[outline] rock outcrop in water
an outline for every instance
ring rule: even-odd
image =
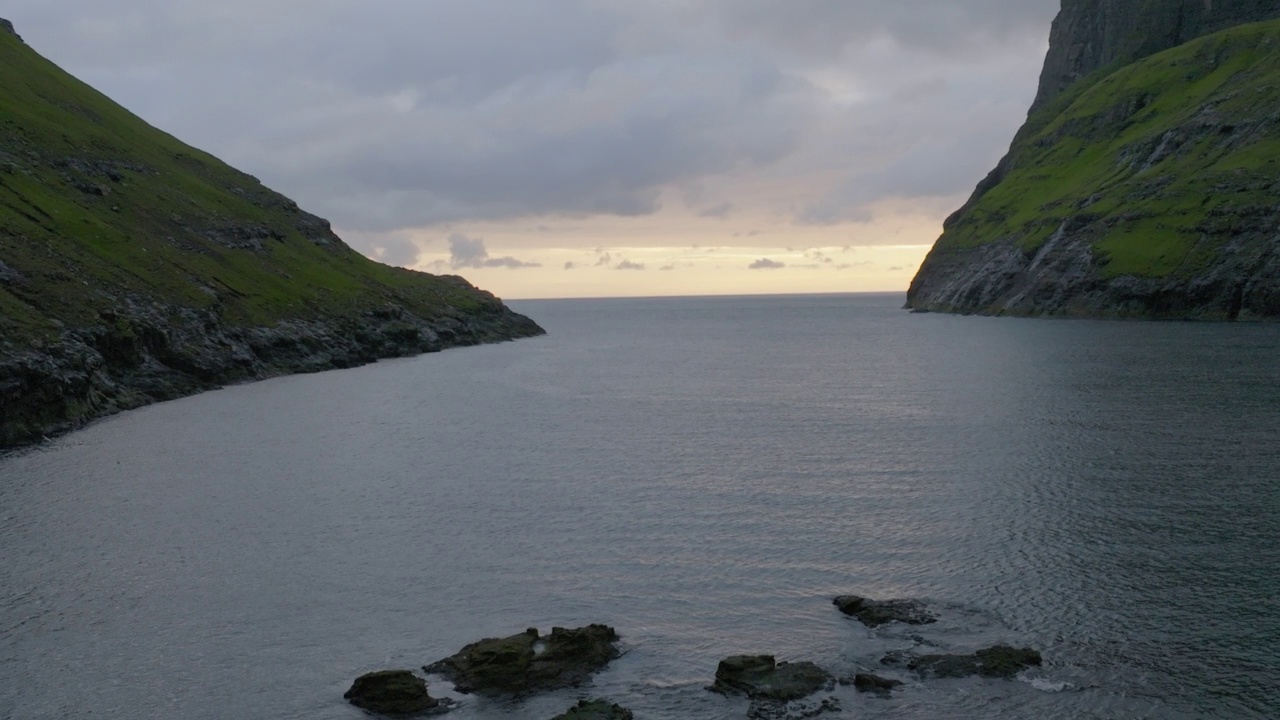
[[[537,324],[458,277],[441,277],[380,265],[349,249],[325,222],[248,176],[154,128],[44,59],[24,44],[7,20],[0,25],[0,168],[0,450],[39,440],[111,413],[232,383],[291,373],[350,367],[385,358],[542,334]]]
[[[350,689],[344,694],[344,698],[357,707],[375,714],[394,716],[417,716],[442,712],[449,709],[450,704],[430,696],[425,681],[406,670],[391,670],[369,673],[357,678]]]
[[[1006,156],[951,219],[911,285],[906,307],[924,311],[1026,315],[1216,319],[1280,319],[1280,67],[1280,4],[1269,0],[1065,0],[1054,27],[1036,104]]]
[[[936,616],[929,612],[921,601],[908,599],[897,599],[878,601],[854,595],[837,596],[832,602],[842,613],[853,617],[869,627],[876,627],[893,622],[915,625],[931,624],[937,621]]]
[[[1030,648],[1017,648],[1005,645],[997,645],[968,654],[929,654],[912,657],[889,655],[882,661],[886,664],[901,664],[925,677],[954,678],[970,676],[1010,679],[1024,671],[1043,664],[1040,652]]]
[[[619,705],[610,702],[606,700],[582,700],[567,712],[557,716],[551,720],[633,720],[633,713]]]
[[[873,693],[884,696],[889,695],[893,689],[903,685],[902,681],[886,678],[869,673],[857,673],[853,679],[852,683],[859,692]]]
[[[514,695],[579,685],[619,655],[617,632],[611,627],[597,624],[575,629],[554,628],[548,636],[540,636],[537,629],[531,628],[523,633],[503,638],[489,638],[468,645],[455,654],[422,668],[427,672],[439,674],[453,682],[459,692],[504,695]]]
[[[715,682],[710,689],[725,694],[742,694],[754,699],[786,702],[806,697],[832,685],[834,680],[830,674],[812,662],[777,663],[774,657],[769,655],[731,656],[720,662],[715,675]]]

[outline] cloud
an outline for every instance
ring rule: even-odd
[[[488,259],[482,262],[481,267],[503,267],[512,269],[529,268],[537,268],[542,266],[538,263],[520,261],[513,257],[506,256],[504,257]]]
[[[570,261],[564,263],[563,270],[572,270],[577,268],[577,263]]]
[[[667,265],[657,268],[661,272],[675,271],[675,265]]]
[[[620,270],[644,270],[647,265],[640,263],[636,263],[628,260],[624,260],[613,269]]]
[[[378,233],[459,223],[508,222],[540,229],[524,242],[537,247],[564,247],[546,228],[586,218],[663,218],[687,205],[669,198],[712,198],[711,206],[689,205],[695,215],[757,223],[777,216],[817,225],[870,220],[877,200],[963,197],[993,166],[1026,114],[1057,0],[696,0],[650,3],[585,0],[445,0],[368,3],[357,0],[116,0],[23,0],[7,11],[32,46],[158,126],[243,168],[350,232]],[[388,261],[414,259],[414,248],[402,243],[381,248]]]
[[[718,218],[722,219],[728,217],[735,207],[733,203],[725,202],[699,211],[698,216],[706,218]]]
[[[494,258],[490,257],[482,239],[469,237],[459,233],[452,233],[448,239],[450,250],[450,264],[454,269],[471,268],[501,268],[516,269],[541,267],[540,263],[525,262],[509,256]]]
[[[750,264],[747,268],[754,270],[774,270],[786,267],[785,263],[784,263],[766,258],[762,258]]]
[[[419,263],[423,250],[414,238],[402,233],[343,233],[349,245],[373,259],[386,264],[403,267],[413,267]]]
[[[719,14],[730,33],[739,34],[816,59],[829,59],[841,56],[849,47],[879,42],[899,47],[910,52],[935,54],[951,59],[996,53],[1009,37],[1045,29],[1057,6],[1056,0],[865,0],[858,2],[833,2],[829,0],[791,0],[781,3],[771,0],[717,0]]]

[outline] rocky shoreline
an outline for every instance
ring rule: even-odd
[[[597,624],[575,629],[555,628],[546,636],[534,628],[503,638],[486,638],[463,647],[458,653],[421,667],[422,672],[453,684],[454,692],[517,700],[538,693],[583,686],[621,654],[618,631],[606,625]],[[907,683],[902,679],[878,675],[864,668],[843,678],[811,661],[779,662],[771,655],[732,655],[720,661],[708,691],[748,699],[748,720],[795,720],[843,711],[839,697],[815,697],[844,685],[886,700]],[[892,674],[909,673],[914,682],[969,677],[1007,681],[1043,664],[1039,651],[999,644],[966,654],[891,652],[880,659],[880,666]],[[430,697],[427,681],[408,670],[384,670],[361,675],[344,696],[352,704],[372,714],[399,717],[415,717],[449,712],[460,704],[456,700]],[[922,600],[874,600],[849,594],[832,600],[837,609],[873,630],[889,624],[924,625],[938,621]],[[609,699],[585,699],[552,720],[631,720],[633,713]]]
[[[538,336],[546,332],[530,319],[512,311],[494,296],[473,288],[459,277],[449,279],[478,297],[475,309],[447,311],[428,319],[395,304],[353,310],[344,315],[286,320],[270,326],[238,326],[226,322],[213,311],[138,302],[101,313],[98,325],[64,331],[56,341],[19,347],[0,341],[0,452],[31,445],[116,413],[233,384],[291,374],[350,368],[389,358],[406,357],[453,348]]]

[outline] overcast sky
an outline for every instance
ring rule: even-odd
[[[161,128],[220,157],[331,220],[350,245],[374,258],[433,272],[458,273],[506,297],[903,290],[949,214],[1004,153],[1032,99],[1058,0],[218,0],[2,0],[0,10],[36,50]]]

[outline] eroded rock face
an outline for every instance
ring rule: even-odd
[[[1280,17],[1280,4],[1270,0],[1152,0],[1145,2],[1130,0],[1066,0],[1052,26],[1050,44],[1033,110],[1047,103],[1079,79],[1112,64],[1132,62],[1203,36],[1238,25]]]
[[[537,629],[531,628],[522,633],[504,638],[489,638],[468,645],[454,655],[424,667],[425,671],[442,675],[452,681],[461,693],[517,694],[579,685],[605,666],[620,653],[615,645],[619,638],[615,630],[607,625],[592,625],[576,629],[554,628],[548,636],[540,636]]]
[[[1042,662],[1041,654],[1034,649],[997,645],[968,655],[956,654],[930,654],[907,659],[906,664],[909,669],[927,677],[952,678],[975,676],[1011,679],[1027,669],[1040,666]],[[895,657],[886,657],[884,661],[892,664],[901,660]]]
[[[811,662],[777,663],[774,657],[769,655],[731,656],[721,661],[716,671],[715,682],[709,689],[725,694],[742,694],[754,699],[784,702],[801,699],[833,685],[833,677],[824,670]]]
[[[854,617],[867,626],[873,628],[892,622],[916,625],[930,624],[937,621],[936,616],[929,612],[922,601],[906,599],[897,599],[878,601],[854,595],[837,596],[832,603],[844,614]]]
[[[60,343],[20,353],[6,349],[0,336],[0,404],[7,410],[0,419],[0,451],[74,429],[95,418],[155,402],[178,398],[231,383],[295,373],[354,367],[388,357],[399,357],[537,334],[540,328],[496,302],[465,314],[428,319],[382,307],[350,317],[277,322],[273,327],[232,328],[214,313],[167,306],[128,304],[117,311],[104,311],[98,326],[66,332]],[[0,287],[23,281],[17,271],[0,266]]]
[[[405,669],[369,673],[358,678],[344,696],[353,705],[373,713],[394,716],[413,716],[442,710],[448,707],[429,695],[426,682]]]
[[[552,719],[553,720],[633,720],[633,713],[619,705],[610,702],[606,700],[581,700],[570,710]]]

